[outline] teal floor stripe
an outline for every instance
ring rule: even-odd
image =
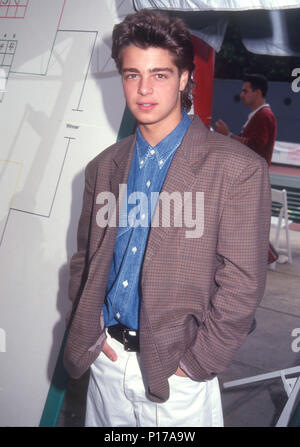
[[[63,361],[63,356],[66,339],[66,333],[64,338],[59,354],[57,362],[50,387],[48,393],[42,416],[40,422],[40,427],[55,427],[60,413],[64,398],[68,382],[69,376],[64,368]]]
[[[293,415],[289,424],[289,427],[300,427],[300,400]]]
[[[55,427],[59,416],[64,399],[68,383],[69,377],[63,365],[63,356],[66,339],[66,334],[65,336],[60,351],[50,387],[48,393],[42,416],[39,425],[41,427]],[[126,107],[124,111],[117,139],[118,141],[134,133],[136,125],[136,122],[134,118],[127,107]]]

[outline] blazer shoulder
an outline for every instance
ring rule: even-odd
[[[217,175],[225,176],[230,180],[236,179],[245,168],[256,168],[267,164],[263,158],[257,154],[251,149],[238,141],[211,130],[206,127],[198,116],[194,116],[190,128],[183,140],[182,147],[182,152],[192,166],[192,170],[196,175],[202,173],[202,169],[206,167]]]
[[[267,168],[267,164],[264,158],[259,155],[250,148],[242,143],[238,141],[218,133],[210,131],[207,136],[208,153],[215,158],[216,167],[218,167],[226,172],[228,176],[236,177],[239,173],[245,169],[250,168],[250,166],[263,169]]]
[[[186,152],[188,153],[191,160],[196,160],[203,157],[209,157],[222,158],[222,162],[224,162],[223,157],[236,159],[241,161],[245,160],[246,163],[252,159],[257,159],[257,155],[253,155],[253,151],[243,144],[233,139],[211,130],[206,127],[198,116],[195,116],[186,137],[183,139],[184,143],[187,148]]]

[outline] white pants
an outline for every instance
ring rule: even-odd
[[[147,398],[139,361],[139,353],[125,352],[123,345],[108,335],[108,342],[118,355],[117,361],[113,362],[107,358],[105,354],[101,353],[92,365],[88,390],[85,426],[112,427],[212,427],[223,426],[223,418],[219,386],[217,378],[204,382],[197,382],[188,378],[174,375],[169,378],[170,396],[165,403],[155,403]]]

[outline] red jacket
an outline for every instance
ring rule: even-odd
[[[270,167],[274,145],[276,137],[277,126],[276,123],[276,119],[270,107],[266,106],[256,112],[243,130],[241,135],[243,138],[243,143],[249,147],[264,158]]]

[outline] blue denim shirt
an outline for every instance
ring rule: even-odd
[[[127,184],[127,192],[124,196],[119,226],[114,248],[114,252],[107,287],[105,303],[103,307],[105,325],[110,326],[119,323],[133,330],[137,330],[139,326],[139,310],[140,296],[139,281],[142,262],[151,224],[152,213],[173,157],[191,123],[190,119],[186,113],[182,112],[183,116],[182,120],[174,130],[154,147],[145,140],[139,130],[137,130],[137,138]],[[151,195],[156,191],[156,200],[151,202]]]

